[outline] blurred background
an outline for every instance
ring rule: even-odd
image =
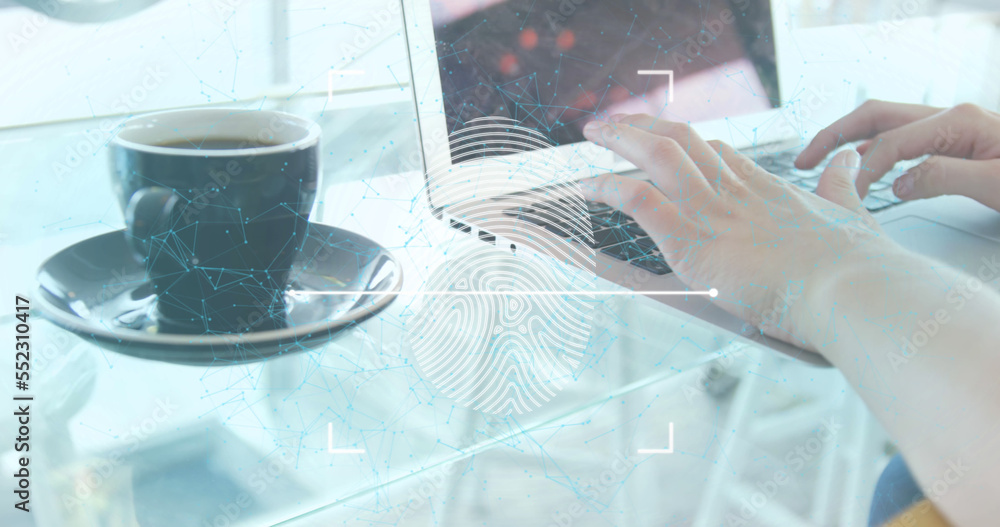
[[[0,130],[21,129],[16,140],[26,140],[27,126],[93,119],[92,123],[67,129],[89,144],[55,152],[49,170],[63,176],[96,159],[103,163],[103,146],[127,115],[162,109],[203,105],[224,105],[248,108],[280,108],[314,118],[327,130],[327,167],[337,167],[337,180],[351,180],[419,169],[414,139],[415,128],[398,126],[413,121],[400,0],[279,0],[264,2],[241,0],[0,0],[0,96]],[[956,44],[939,32],[943,15],[987,13],[994,8],[988,0],[788,0],[791,25],[804,37],[795,43],[804,63],[841,77],[836,81],[851,84],[849,106],[859,97],[880,97],[919,102],[928,97],[913,86],[900,89],[895,70],[885,70],[879,46],[888,43],[909,47],[909,34],[958,67],[996,47],[991,28],[978,34],[961,21]],[[847,24],[867,25],[869,33],[856,32],[856,42],[828,42],[810,51],[809,34],[822,43],[825,28]],[[949,74],[943,81],[968,85],[970,76]],[[892,72],[891,83],[864,75],[868,72]],[[492,3],[488,0],[454,2],[471,9]],[[895,60],[893,67],[920,78],[910,65]],[[983,71],[980,64],[965,64],[967,72]],[[831,116],[846,109],[841,105],[830,109]],[[781,98],[791,102],[797,94],[784,93]],[[941,100],[955,99],[954,87]],[[978,93],[957,98],[984,98]],[[4,133],[0,141],[13,141]]]
[[[400,90],[409,84],[399,0],[350,1],[346,0],[279,0],[259,3],[245,0],[150,0],[114,1],[0,0],[0,30],[5,37],[0,50],[0,90],[6,102],[0,110],[0,126],[7,127],[186,106],[276,99],[280,102],[311,95],[327,95],[329,70],[350,70],[345,74],[334,74],[334,92],[385,91],[377,102],[386,103],[406,99]],[[789,0],[792,24],[798,28],[851,24],[871,24],[947,14],[985,12],[997,7],[989,0]],[[148,70],[160,72],[155,81],[141,86]],[[69,6],[86,6],[87,16],[77,15]],[[486,0],[474,0],[456,3],[483,4]]]

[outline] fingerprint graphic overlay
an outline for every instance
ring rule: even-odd
[[[428,288],[456,293],[426,298],[413,322],[418,330],[410,332],[410,344],[425,376],[447,396],[482,411],[503,415],[529,412],[554,397],[559,390],[574,378],[574,372],[581,362],[590,334],[593,296],[585,293],[566,295],[537,293],[566,291],[566,282],[534,261],[499,251],[476,247],[467,247],[432,273]]]
[[[469,237],[447,252],[447,261],[433,271],[423,288],[448,294],[425,296],[410,329],[410,343],[422,371],[445,395],[478,410],[503,415],[528,412],[545,403],[574,378],[590,336],[594,296],[587,292],[594,286],[595,252],[583,243],[575,243],[592,236],[586,205],[566,162],[540,134],[501,117],[475,119],[449,137],[453,164],[429,168],[427,180],[439,201],[443,198],[456,218],[475,224],[478,229],[501,236],[505,245],[496,249]],[[496,196],[508,195],[512,186],[520,189],[514,198],[507,197],[503,206],[523,211],[519,214],[497,214]],[[554,236],[543,220],[550,220],[569,232],[564,236]],[[504,250],[507,244],[525,249],[513,254]],[[555,203],[559,205],[538,210],[538,205]]]

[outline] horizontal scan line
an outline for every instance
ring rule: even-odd
[[[297,296],[315,295],[328,296],[355,296],[369,294],[392,295],[434,296],[512,296],[521,295],[544,296],[576,296],[595,295],[628,296],[642,295],[647,296],[679,296],[694,295],[715,297],[719,294],[716,288],[705,291],[557,291],[383,291],[325,291],[303,290],[290,290],[289,294]]]

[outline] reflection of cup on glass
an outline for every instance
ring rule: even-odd
[[[238,332],[272,329],[281,325],[281,317],[260,316],[260,312],[284,313],[283,293],[295,255],[304,239],[309,214],[315,200],[319,171],[319,126],[309,120],[280,112],[219,109],[187,109],[149,114],[128,120],[113,142],[111,163],[114,187],[126,216],[127,238],[136,256],[144,261],[158,297],[156,310],[160,331],[190,333],[215,332]],[[257,320],[253,328],[247,320]]]

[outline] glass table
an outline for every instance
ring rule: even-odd
[[[107,525],[179,526],[274,525],[718,525],[739,517],[751,525],[857,525],[865,520],[876,478],[892,451],[878,425],[836,371],[806,365],[705,326],[646,297],[624,296],[602,299],[594,313],[589,339],[579,365],[559,392],[530,411],[495,416],[451,399],[427,379],[408,344],[417,298],[403,294],[381,312],[317,348],[257,362],[205,367],[150,361],[109,352],[34,315],[32,322],[32,515],[0,511],[3,525],[76,526]],[[17,214],[29,228],[7,234],[2,250],[11,286],[3,295],[34,295],[36,270],[43,259],[69,244],[124,226],[99,153],[64,180],[51,176],[51,160],[76,139],[77,123],[0,136],[0,151],[17,174],[43,173],[15,184]],[[432,218],[418,199],[421,173],[413,171],[353,181],[331,181],[312,219],[363,233],[393,251],[404,267],[404,291],[418,285],[439,256],[435,247],[414,241],[414,233],[455,233]],[[17,457],[10,444],[0,457],[4,470],[13,473]],[[11,335],[14,321],[6,306],[0,331]],[[3,430],[14,429],[13,415],[5,411]],[[117,283],[113,271],[106,279],[109,289]]]

